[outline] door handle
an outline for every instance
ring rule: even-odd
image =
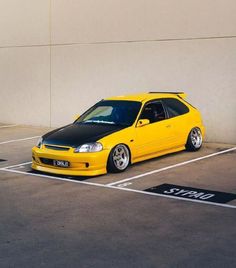
[[[172,125],[167,125],[166,128],[170,128],[171,126]]]

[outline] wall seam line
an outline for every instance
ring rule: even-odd
[[[5,46],[0,46],[0,49],[21,48],[27,47],[25,48],[32,47],[46,47],[50,46],[51,47],[58,46],[62,46],[83,45],[93,45],[112,44],[116,44],[135,43],[156,42],[164,42],[183,41],[206,40],[223,39],[231,39],[236,38],[236,36],[232,35],[233,36],[222,36],[200,37],[180,38],[176,38],[158,39],[154,39],[134,40],[130,40],[112,41],[108,41],[88,42],[80,42],[62,43],[58,43],[52,44],[52,39],[51,18],[51,14],[50,17],[50,40],[49,44],[39,44],[25,45]],[[50,4],[51,2],[51,0],[50,0]]]

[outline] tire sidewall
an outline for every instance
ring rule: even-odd
[[[186,146],[185,144],[186,150],[191,151],[195,151],[199,150],[202,146],[202,133],[200,128],[199,127],[195,127],[190,130],[192,131],[190,131],[188,136]],[[196,129],[200,132],[201,136],[201,145],[199,147],[195,147],[193,143],[191,137],[193,129],[194,130]]]
[[[121,143],[119,144],[118,144],[112,148],[108,157],[107,166],[107,171],[113,173],[118,173],[122,172],[126,170],[130,164],[131,155],[129,147],[125,144]],[[129,162],[127,166],[123,169],[122,170],[117,168],[113,160],[113,154],[115,150],[118,146],[121,146],[119,145],[125,146],[128,152],[129,156]]]

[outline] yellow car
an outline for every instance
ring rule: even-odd
[[[131,164],[166,154],[187,149],[187,150],[196,151],[201,147],[205,131],[199,111],[191,105],[185,100],[185,94],[181,92],[150,92],[139,94],[114,97],[102,100],[88,110],[73,123],[50,132],[41,137],[37,145],[32,150],[32,168],[35,170],[56,174],[82,176],[94,176],[111,172],[119,172],[123,171]]]

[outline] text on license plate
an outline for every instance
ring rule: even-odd
[[[68,161],[60,160],[53,160],[53,165],[56,166],[62,167],[66,168],[70,166],[70,163]]]

